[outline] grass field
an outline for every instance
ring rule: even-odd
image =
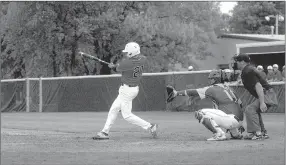
[[[280,165],[284,164],[285,149],[284,138],[284,114],[263,114],[264,122],[271,138],[259,141],[239,140],[234,140],[210,142],[206,141],[212,134],[194,119],[194,114],[186,112],[135,112],[135,114],[151,122],[159,123],[159,133],[157,139],[152,139],[149,133],[134,125],[129,124],[119,116],[110,133],[110,140],[106,141],[95,141],[90,138],[103,127],[108,112],[83,113],[1,113],[1,164],[6,165],[114,165],[204,165],[208,164],[215,165],[230,165],[239,164],[244,165],[248,164],[255,165]]]

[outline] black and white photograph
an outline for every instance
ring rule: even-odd
[[[1,145],[1,165],[247,165],[285,165],[285,6],[285,1],[107,1],[0,1],[0,38],[1,42],[0,71]]]

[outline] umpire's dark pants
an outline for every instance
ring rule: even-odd
[[[259,120],[259,113],[261,112],[260,108],[260,104],[258,99],[255,100],[255,101],[246,107],[245,112],[246,121],[247,127],[247,132],[254,132],[261,131],[261,126]],[[272,88],[271,89],[264,91],[264,101],[268,108],[272,106],[277,106],[278,104],[277,98],[276,94]]]

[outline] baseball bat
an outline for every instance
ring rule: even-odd
[[[96,57],[89,54],[83,52],[79,52],[80,55],[83,56],[90,58],[94,60],[96,60],[100,62],[108,65],[112,63],[109,63]]]

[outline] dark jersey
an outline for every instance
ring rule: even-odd
[[[142,55],[138,55],[138,56],[130,58],[123,59],[119,64],[116,69],[118,71],[122,72],[121,82],[124,84],[128,85],[132,85],[134,86],[139,85],[140,79],[141,81],[143,71],[145,66],[146,61],[146,57]]]
[[[254,67],[250,65],[247,65],[243,68],[241,76],[242,82],[246,90],[252,95],[256,98],[258,98],[257,91],[256,93],[255,87],[256,83],[258,83],[259,82],[265,90],[272,88],[266,80],[261,75],[258,70]]]
[[[263,71],[258,72],[260,73],[263,79],[266,79],[267,76],[265,72]]]
[[[198,93],[200,98],[203,99],[207,97],[213,100],[215,107],[213,108],[221,110],[227,114],[233,114],[239,118],[241,120],[243,120],[243,112],[239,104],[240,104],[240,100],[238,99],[234,93],[228,86],[221,84],[215,84],[217,85],[207,86],[209,87],[200,88],[196,89],[197,93]]]

